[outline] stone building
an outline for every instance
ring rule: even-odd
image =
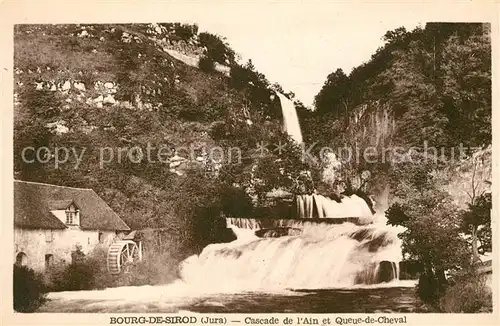
[[[53,263],[70,263],[77,253],[87,254],[97,246],[108,246],[117,238],[123,237],[130,229],[122,219],[91,189],[76,188],[15,180],[14,185],[14,263],[27,266],[37,271],[46,271]]]

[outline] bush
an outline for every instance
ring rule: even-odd
[[[49,287],[51,291],[64,291],[85,290],[89,290],[95,288],[95,279],[100,267],[92,260],[88,258],[85,258],[81,261],[68,264],[54,266],[49,276]]]
[[[24,266],[20,266],[14,265],[13,290],[13,302],[14,310],[18,312],[33,312],[46,302],[46,289],[45,289],[43,278],[40,274],[36,273],[31,269]]]
[[[443,312],[456,313],[467,313],[490,312],[492,311],[492,292],[486,285],[484,280],[476,275],[471,275],[458,281],[447,289],[440,301],[440,307]]]
[[[174,26],[175,35],[179,37],[183,40],[185,41],[189,41],[193,36],[197,34],[198,30],[198,27],[195,23],[194,25],[186,24],[175,23]]]
[[[249,218],[254,217],[254,209],[251,197],[246,193],[244,189],[231,186],[227,186],[225,187],[221,187],[220,194],[220,198],[222,209],[222,211],[226,216],[235,217]]]
[[[174,258],[167,252],[161,252],[153,248],[143,253],[143,260],[134,264],[125,272],[123,271],[117,275],[113,275],[108,272],[106,263],[107,255],[107,248],[101,247],[97,247],[81,261],[67,265],[59,265],[54,267],[50,274],[50,291],[66,291],[83,290],[102,289],[123,286],[134,286],[164,284],[172,281],[177,278],[177,267],[179,260]]]
[[[178,278],[177,269],[179,262],[175,259],[167,252],[162,252],[154,250],[149,250],[144,253],[142,261],[132,265],[127,273],[121,273],[118,278],[119,286],[125,285],[128,286],[155,285],[162,284],[166,284],[171,282]]]
[[[247,68],[236,64],[231,66],[230,75],[230,86],[236,89],[240,90],[246,88],[250,82],[254,83],[257,79],[254,72]]]
[[[214,60],[207,56],[202,56],[199,61],[199,63],[198,65],[200,69],[201,70],[205,72],[213,72],[215,68],[215,64]]]
[[[225,64],[226,59],[233,63],[235,56],[234,51],[224,41],[221,37],[213,34],[203,32],[199,34],[199,39],[200,45],[207,48],[207,56],[216,62],[223,64]]]

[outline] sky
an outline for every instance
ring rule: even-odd
[[[285,91],[293,91],[298,99],[308,106],[313,105],[314,97],[320,90],[329,74],[340,67],[347,74],[355,67],[369,60],[371,56],[383,43],[382,37],[387,31],[403,26],[410,30],[419,25],[425,26],[425,21],[406,15],[382,15],[374,11],[369,15],[362,15],[351,7],[338,4],[326,10],[324,6],[318,7],[311,6],[290,10],[284,7],[269,5],[266,11],[248,9],[230,11],[228,15],[200,17],[196,22],[199,26],[200,32],[206,31],[224,36],[233,49],[241,56],[244,63],[250,58],[258,71],[266,75],[268,80],[281,84]]]

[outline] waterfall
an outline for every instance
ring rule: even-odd
[[[226,218],[227,227],[233,231],[237,239],[228,243],[211,244],[204,248],[200,254],[189,257],[179,265],[179,274],[185,283],[199,287],[215,284],[240,290],[265,290],[339,288],[363,286],[388,282],[399,279],[398,263],[402,260],[401,241],[398,237],[398,230],[383,223],[377,224],[372,211],[364,199],[355,195],[343,198],[338,202],[318,194],[295,196],[296,219],[260,219]],[[299,144],[303,142],[300,125],[294,104],[282,94],[278,93],[282,107],[284,130]]]
[[[280,100],[282,110],[284,130],[289,134],[291,138],[299,144],[301,144],[303,141],[301,129],[297,113],[293,102],[280,93],[278,91],[277,94]]]
[[[240,230],[250,230],[254,232],[262,230],[281,228],[302,228],[316,225],[341,224],[347,222],[358,225],[365,225],[372,221],[369,221],[357,218],[349,218],[322,219],[321,220],[315,219],[285,219],[263,218],[262,219],[256,218],[226,218],[227,227],[230,228],[236,227]]]
[[[398,278],[397,264],[401,259],[400,241],[395,231],[390,226],[373,224],[367,225],[358,225],[348,222],[336,224],[290,220],[285,225],[294,232],[258,232],[263,230],[261,221],[249,219],[246,224],[240,219],[228,219],[227,223],[237,236],[237,240],[229,243],[210,244],[201,253],[185,260],[180,267],[180,275],[186,283],[202,286],[206,284],[223,284],[249,290],[302,289],[335,288],[352,287],[387,282]]]
[[[335,218],[356,217],[360,218],[371,217],[373,214],[364,199],[356,195],[342,198],[341,203],[318,194],[311,195],[296,195],[296,213],[298,218]]]

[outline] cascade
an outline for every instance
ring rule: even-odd
[[[356,217],[369,217],[373,215],[365,200],[356,195],[342,198],[341,203],[318,194],[313,194],[311,195],[300,195],[296,196],[296,205],[297,211],[296,213],[298,218],[333,218]]]
[[[397,280],[398,276],[397,266],[401,258],[400,240],[392,227],[383,225],[358,225],[348,222],[337,224],[330,224],[322,222],[308,222],[291,220],[287,223],[280,222],[294,232],[277,234],[262,232],[262,224],[250,218],[246,224],[240,219],[228,219],[227,223],[237,236],[237,240],[229,243],[207,245],[199,255],[188,258],[180,265],[180,274],[184,282],[191,284],[227,284],[249,290],[341,288],[368,285]]]
[[[287,219],[260,219],[226,218],[227,227],[233,231],[237,239],[228,243],[211,244],[204,248],[200,254],[189,257],[180,264],[179,271],[182,281],[195,286],[206,286],[210,284],[222,284],[226,287],[245,290],[308,289],[354,287],[388,282],[399,279],[398,263],[402,260],[401,242],[397,235],[401,231],[394,227],[379,223],[365,200],[355,195],[343,198],[338,202],[319,194],[295,196],[295,213]],[[298,143],[302,143],[302,135],[295,105],[282,94],[278,93],[282,106],[284,130]]]

